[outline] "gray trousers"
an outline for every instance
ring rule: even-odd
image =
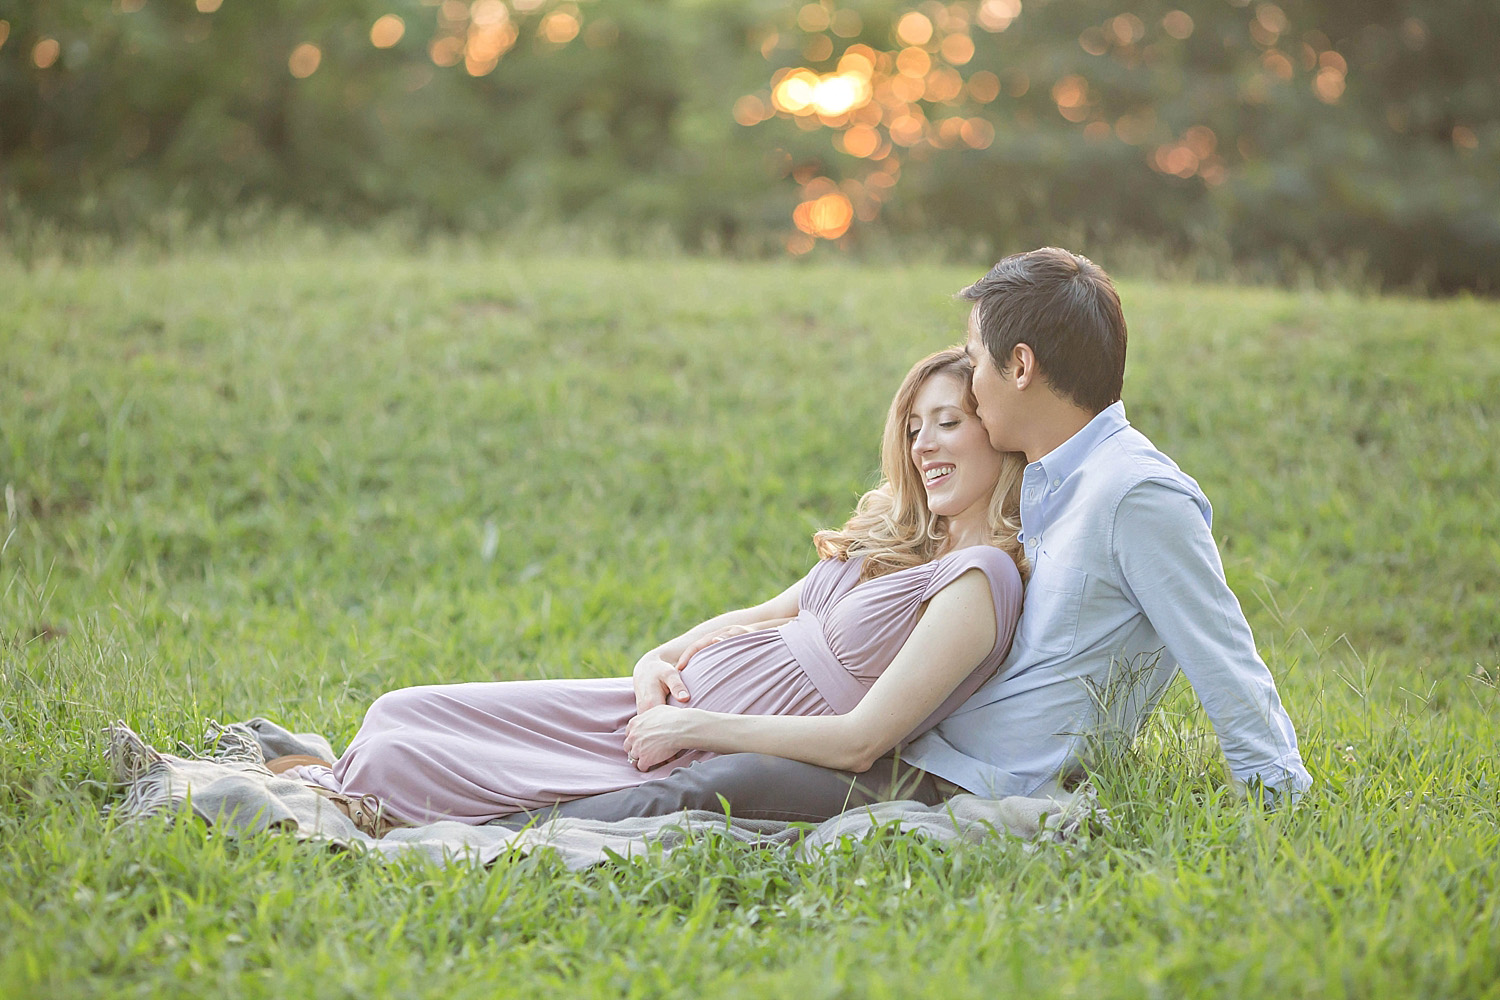
[[[820,822],[853,807],[895,799],[914,799],[929,805],[937,804],[959,789],[888,754],[863,773],[835,770],[765,754],[741,753],[723,755],[676,769],[666,778],[648,781],[634,787],[565,802],[534,813],[519,813],[494,821],[499,825],[519,827],[535,819],[546,819],[554,816],[609,820],[662,815],[684,809],[706,810],[749,819]]]

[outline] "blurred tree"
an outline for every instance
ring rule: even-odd
[[[523,218],[580,219],[608,231],[667,225],[686,246],[807,253],[820,243],[855,249],[914,236],[947,241],[959,254],[992,254],[1065,238],[1101,253],[1126,242],[1284,273],[1290,268],[1362,265],[1386,282],[1443,290],[1500,288],[1500,145],[1492,18],[1480,3],[1413,0],[1147,0],[1126,6],[1103,0],[812,0],[111,0],[0,0],[0,223],[42,219],[128,237],[152,227],[165,210],[205,220],[256,205],[286,206],[357,223],[398,213],[429,229],[490,230]]]
[[[733,200],[769,196],[784,212],[789,199],[755,163],[755,139],[736,130],[724,103],[755,80],[751,60],[742,53],[743,7],[724,3],[710,16],[647,0],[594,5],[586,13],[570,3],[485,0],[435,5],[404,0],[117,1],[111,6],[84,0],[44,0],[19,7],[0,2],[0,111],[0,181],[9,204],[71,224],[127,233],[165,204],[205,217],[253,203],[286,204],[357,221],[393,212],[408,213],[430,227],[487,228],[525,214],[594,215],[621,222],[668,221],[691,243],[710,233],[733,240],[745,210]]]
[[[877,215],[899,232],[950,232],[987,242],[992,251],[1028,246],[1068,233],[1094,246],[1147,240],[1175,254],[1196,253],[1269,267],[1363,265],[1387,282],[1451,290],[1500,288],[1500,136],[1496,121],[1492,36],[1477,5],[1315,2],[1222,2],[1119,4],[1097,0],[977,0],[858,8],[876,29],[851,46],[808,43],[807,7],[790,9],[765,30],[794,38],[789,63],[759,96],[765,114],[838,133],[829,145],[851,154],[816,163],[802,180],[802,206],[817,204],[835,184],[848,191],[858,218]],[[869,81],[846,115],[815,95],[849,72]],[[810,249],[814,236],[850,240],[836,229],[793,238],[792,249]]]

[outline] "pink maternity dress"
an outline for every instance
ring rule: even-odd
[[[688,751],[645,774],[626,761],[623,743],[627,724],[637,711],[630,677],[483,682],[413,687],[384,694],[371,706],[357,734],[330,774],[325,768],[316,780],[349,795],[374,794],[394,816],[418,824],[447,818],[477,825],[514,812],[619,789],[664,777],[677,767],[714,755],[706,751]],[[998,627],[995,645],[987,657],[908,740],[947,716],[995,672],[1008,650],[1021,606],[1022,584],[1014,562],[998,548],[978,546],[958,550],[932,562],[858,583],[861,559],[820,561],[805,578],[797,617],[785,625],[729,638],[698,652],[682,672],[694,707],[724,713],[811,716],[848,713],[889,665],[913,629],[925,602],[968,569],[979,568],[988,579]]]

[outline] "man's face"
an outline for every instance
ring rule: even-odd
[[[966,350],[974,369],[973,391],[977,404],[978,414],[988,433],[991,444],[996,450],[1007,451],[1021,450],[1013,440],[1015,427],[1014,406],[1018,392],[1008,379],[1001,374],[984,344],[978,329],[978,304],[969,316]]]

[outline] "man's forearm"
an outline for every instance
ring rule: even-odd
[[[1268,668],[1260,658],[1239,604],[1225,581],[1217,551],[1207,527],[1186,498],[1163,491],[1155,494],[1134,495],[1122,506],[1118,532],[1121,572],[1148,620],[1187,677],[1214,726],[1234,778],[1299,792],[1311,784],[1298,752],[1295,734]]]

